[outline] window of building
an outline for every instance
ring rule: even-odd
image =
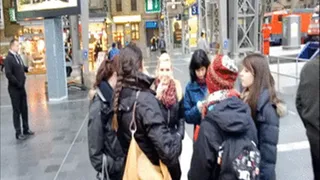
[[[116,0],[116,9],[118,12],[122,11],[122,0]]]
[[[131,39],[134,40],[139,40],[140,37],[139,34],[140,36],[139,32],[140,28],[139,30],[139,23],[132,23],[131,26]]]
[[[131,11],[137,11],[137,0],[131,0]]]

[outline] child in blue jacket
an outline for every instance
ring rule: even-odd
[[[199,125],[201,120],[201,113],[203,105],[203,99],[204,101],[207,95],[206,76],[207,69],[210,63],[210,62],[207,55],[204,51],[199,49],[194,52],[189,66],[189,70],[191,81],[187,84],[185,92],[184,100],[185,118],[186,122],[189,124]]]

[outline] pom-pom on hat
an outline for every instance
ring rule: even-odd
[[[231,60],[228,56],[224,55],[216,55],[213,60],[213,61],[209,66],[207,71],[206,80],[207,87],[210,94],[216,91],[224,89],[232,89],[236,80],[238,73],[238,69],[233,60]]]

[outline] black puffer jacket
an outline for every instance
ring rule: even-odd
[[[188,180],[215,180],[220,179],[220,167],[217,163],[217,161],[219,146],[229,137],[238,137],[243,136],[248,138],[252,140],[257,143],[257,130],[251,115],[250,107],[246,104],[236,97],[232,97],[222,101],[214,106],[213,110],[209,111],[205,118],[201,122],[201,126],[198,138],[194,145],[194,149],[191,162],[191,166],[188,175]]]
[[[182,140],[184,136],[184,130],[185,130],[184,126],[184,122],[185,120],[184,115],[183,100],[181,100],[175,104],[170,108],[169,109],[164,106],[161,102],[159,102],[161,111],[162,111],[163,116],[167,123],[169,128],[170,128],[171,133],[175,133],[178,132],[181,136],[182,134]]]
[[[96,171],[100,173],[102,170],[103,158],[103,154],[105,154],[107,158],[107,168],[109,176],[111,180],[118,180],[122,179],[122,168],[124,164],[124,158],[125,156],[122,150],[122,148],[117,138],[116,133],[111,127],[112,121],[113,111],[112,104],[113,90],[107,81],[102,81],[99,85],[99,87],[101,94],[91,92],[90,96],[91,100],[89,111],[88,131],[88,135],[89,157],[92,165]]]
[[[165,165],[170,166],[178,163],[178,158],[181,152],[182,146],[182,140],[180,135],[176,134],[171,134],[170,129],[168,128],[166,120],[164,119],[158,102],[154,95],[153,91],[149,89],[154,80],[141,73],[134,78],[136,82],[130,82],[133,84],[124,84],[125,87],[122,90],[119,97],[118,122],[119,127],[117,134],[124,151],[127,154],[131,138],[131,134],[129,127],[132,117],[132,110],[136,97],[137,90],[141,90],[137,101],[136,112],[136,116],[137,130],[135,134],[135,138],[139,146],[153,164],[158,165],[160,159]]]

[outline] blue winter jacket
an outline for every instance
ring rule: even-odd
[[[197,102],[205,99],[207,95],[207,87],[205,86],[201,86],[196,82],[189,82],[186,87],[184,99],[184,105],[185,119],[188,124],[196,124],[194,125],[200,124],[201,118],[201,111],[200,113],[197,107]]]
[[[269,93],[267,89],[265,89],[261,93],[257,103],[256,120],[256,124],[258,132],[258,147],[260,151],[261,155],[260,174],[260,180],[276,180],[275,168],[277,157],[277,147],[279,135],[279,116],[277,113],[277,105],[272,104]]]

